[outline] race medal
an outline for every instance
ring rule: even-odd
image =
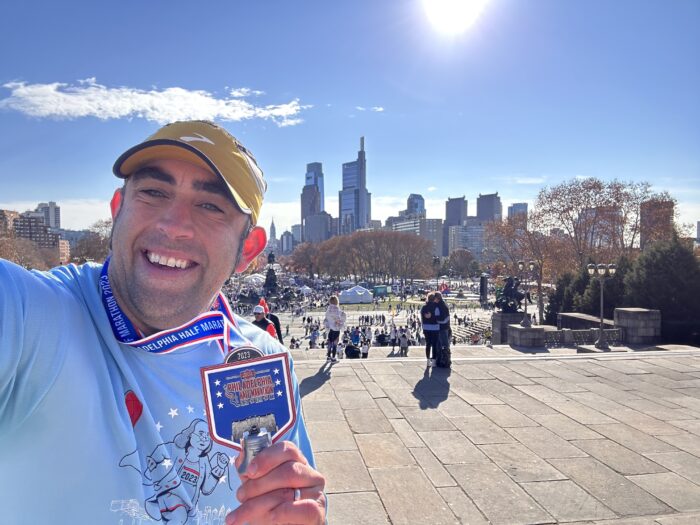
[[[240,346],[229,352],[225,359],[226,364],[233,363],[252,359],[262,357],[264,354],[258,349],[252,346]]]
[[[247,434],[265,431],[270,435],[273,444],[295,424],[297,416],[294,401],[288,353],[279,353],[243,361],[235,361],[225,364],[202,368],[201,373],[210,434],[215,442],[232,448],[240,452],[242,450],[241,439]]]

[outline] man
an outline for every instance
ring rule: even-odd
[[[267,318],[266,319],[264,307],[260,305],[256,305],[253,310],[254,318],[252,322],[257,327],[271,335],[273,338],[277,339],[277,331],[272,321]]]
[[[268,304],[264,297],[260,299],[259,304],[263,307],[266,318],[273,323],[279,340],[281,344],[284,344],[282,332],[281,323],[278,316],[272,312],[272,306]]]
[[[170,523],[201,523],[206,520],[230,523],[324,523],[325,515],[324,478],[316,470],[300,407],[297,383],[290,365],[288,397],[294,420],[271,446],[261,451],[239,477],[244,455],[224,445],[210,429],[215,411],[240,401],[234,389],[218,389],[214,403],[204,403],[203,382],[207,370],[218,370],[226,357],[261,356],[261,360],[289,363],[284,347],[233,313],[219,289],[232,272],[244,270],[266,245],[265,231],[256,226],[265,189],[264,178],[253,157],[226,130],[205,121],[168,124],[144,142],[126,151],[116,162],[113,172],[125,182],[112,201],[113,225],[110,256],[104,265],[63,266],[48,272],[31,272],[6,261],[0,261],[0,463],[2,467],[3,523],[119,523],[133,517]]]

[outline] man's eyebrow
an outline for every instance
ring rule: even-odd
[[[235,205],[234,199],[225,183],[217,176],[216,181],[211,181],[193,180],[192,185],[193,189],[223,196],[229,201]],[[158,180],[171,185],[175,185],[175,180],[172,176],[153,167],[144,167],[133,173],[130,177],[133,181],[145,178],[150,178]]]
[[[155,168],[151,167],[145,167],[141,168],[135,172],[129,177],[132,181],[136,181],[145,178],[150,178],[154,179],[173,185],[175,184],[175,179],[170,175]]]
[[[217,176],[217,181],[209,181],[193,180],[192,185],[193,189],[207,192],[223,196],[229,201],[235,204],[232,196],[228,188],[222,180]]]

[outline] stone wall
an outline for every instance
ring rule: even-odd
[[[492,338],[491,340],[492,344],[508,344],[508,325],[513,324],[517,324],[521,322],[524,316],[524,312],[505,313],[503,312],[494,312],[492,319]]]
[[[545,339],[545,329],[543,326],[523,327],[518,324],[512,324],[508,326],[508,344],[518,347],[543,347]]]
[[[640,308],[616,308],[614,312],[615,327],[624,329],[624,339],[626,344],[654,344],[660,341],[661,335],[661,314],[659,310],[652,310]]]

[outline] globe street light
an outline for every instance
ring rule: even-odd
[[[598,340],[595,343],[595,348],[601,350],[609,350],[609,346],[605,338],[604,331],[604,282],[607,275],[613,277],[616,271],[616,265],[612,264],[587,264],[587,270],[589,275],[593,277],[597,274],[600,282],[600,324]]]
[[[524,297],[525,305],[524,316],[521,321],[520,326],[527,328],[531,328],[531,321],[527,311],[528,300],[529,290],[529,285],[526,286],[525,293],[525,299]],[[518,268],[522,279],[522,275],[525,268],[525,262],[521,260],[522,261],[518,261]],[[529,261],[528,265],[530,273],[528,275],[530,276],[535,267],[536,263],[533,261]]]

